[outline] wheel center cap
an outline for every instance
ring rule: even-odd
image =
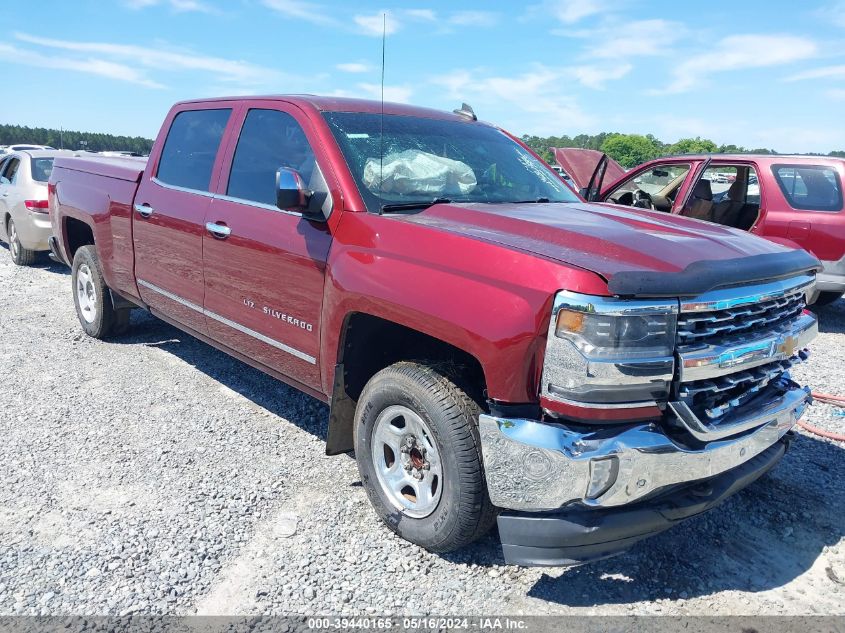
[[[424,445],[419,442],[415,436],[411,435],[407,435],[403,440],[400,449],[402,454],[402,458],[404,469],[417,479],[422,480],[426,471],[430,470],[430,465],[426,458],[426,449]]]

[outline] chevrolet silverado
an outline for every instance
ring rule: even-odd
[[[82,157],[56,159],[48,188],[54,255],[72,266],[72,293],[81,326],[91,337],[106,338],[126,331],[131,310],[139,307],[330,405],[327,454],[355,453],[362,482],[376,513],[397,535],[434,552],[445,552],[468,545],[497,524],[506,562],[527,565],[567,565],[607,557],[716,505],[774,467],[789,446],[792,428],[810,400],[810,390],[791,381],[789,367],[804,360],[818,321],[805,307],[820,263],[814,257],[728,227],[638,208],[588,204],[513,135],[478,120],[469,106],[450,113],[409,106],[329,97],[271,96],[196,100],[173,106],[147,159]]]

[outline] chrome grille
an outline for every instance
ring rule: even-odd
[[[729,338],[777,325],[795,318],[807,307],[804,292],[799,292],[794,294],[744,306],[704,312],[681,313],[678,318],[677,343],[681,347],[693,345],[722,343]]]
[[[707,380],[702,380],[681,384],[678,397],[684,402],[702,419],[717,420],[730,411],[741,406],[771,383],[785,374],[801,358],[797,356],[787,360],[774,362],[751,369]]]

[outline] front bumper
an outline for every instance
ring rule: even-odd
[[[707,511],[750,484],[777,464],[788,448],[791,432],[764,451],[740,466],[715,478],[677,489],[653,499],[622,508],[607,510],[584,509],[550,514],[503,512],[498,519],[498,527],[506,564],[530,566],[562,566],[586,563],[622,553],[639,541],[664,531],[685,520]]]
[[[789,387],[769,399],[765,406],[755,403],[752,409],[731,425],[739,435],[725,439],[715,432],[712,440],[695,448],[692,441],[687,446],[667,435],[656,422],[624,427],[582,427],[579,431],[563,424],[480,415],[479,424],[483,458],[489,494],[493,504],[501,508],[532,512],[557,510],[574,503],[594,508],[609,508],[626,505],[656,494],[665,488],[709,478],[736,468],[775,444],[800,418],[811,398],[809,390],[790,383]],[[708,426],[703,425],[696,430],[706,432]]]

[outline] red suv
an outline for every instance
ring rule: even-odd
[[[805,249],[820,259],[824,267],[817,277],[817,304],[832,303],[845,293],[845,215],[843,211],[843,180],[845,176],[845,159],[812,156],[758,155],[684,155],[655,159],[627,171],[607,155],[595,150],[571,148],[552,148],[555,158],[587,200],[652,209],[713,222],[747,231],[788,246]]]

